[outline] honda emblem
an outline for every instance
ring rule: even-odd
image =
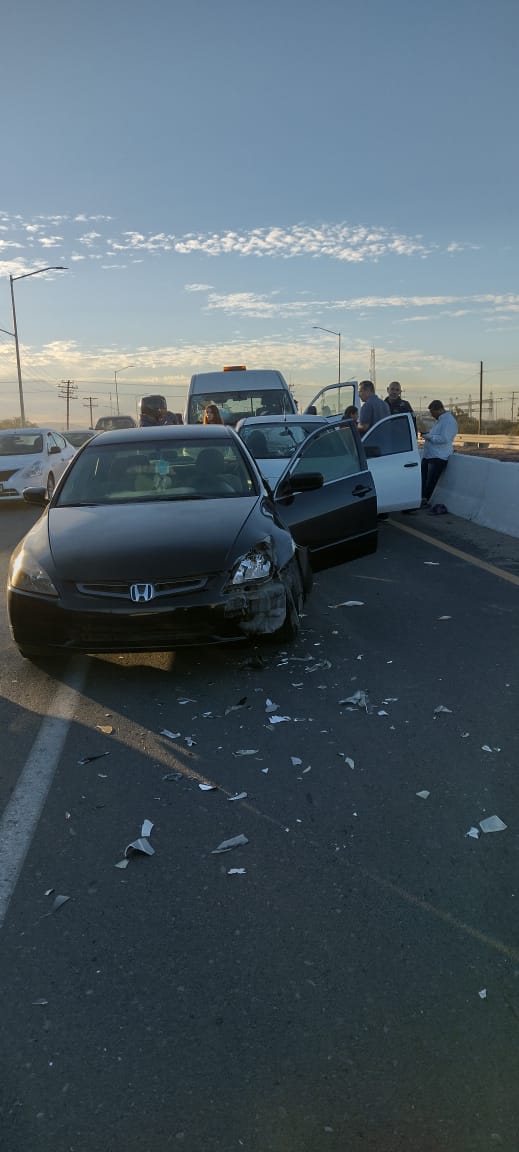
[[[150,601],[154,597],[155,593],[153,585],[148,583],[144,583],[142,584],[132,584],[130,587],[130,595],[132,602],[137,603]]]

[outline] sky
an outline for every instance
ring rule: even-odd
[[[303,407],[322,386],[337,382],[339,345],[342,380],[368,378],[374,348],[377,392],[398,378],[405,396],[419,409],[438,396],[445,404],[478,400],[482,361],[484,395],[504,418],[519,402],[519,249],[517,115],[519,6],[512,0],[325,0],[147,0],[21,0],[2,16],[0,248],[0,419],[19,416],[20,404],[9,276],[13,279],[25,410],[29,421],[65,426],[64,381],[71,380],[70,427],[81,427],[116,409],[135,415],[137,398],[148,391],[164,391],[171,409],[182,410],[190,375],[236,363],[281,370]],[[64,266],[66,270],[26,275],[47,266]]]

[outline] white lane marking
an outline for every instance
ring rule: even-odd
[[[51,701],[50,712],[43,722],[22,771],[17,785],[0,821],[0,929],[3,924],[21,870],[44,806],[77,705],[78,695],[82,690],[86,673],[85,667],[72,670],[69,684],[61,686]]]

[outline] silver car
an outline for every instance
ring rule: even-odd
[[[57,482],[70,461],[76,454],[76,449],[56,430],[48,428],[22,428],[18,429],[0,429],[0,504],[23,499],[23,489],[36,486],[45,487],[50,498]]]

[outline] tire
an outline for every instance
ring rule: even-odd
[[[47,493],[49,501],[50,501],[54,492],[55,486],[55,480],[53,474],[49,473],[47,481]]]

